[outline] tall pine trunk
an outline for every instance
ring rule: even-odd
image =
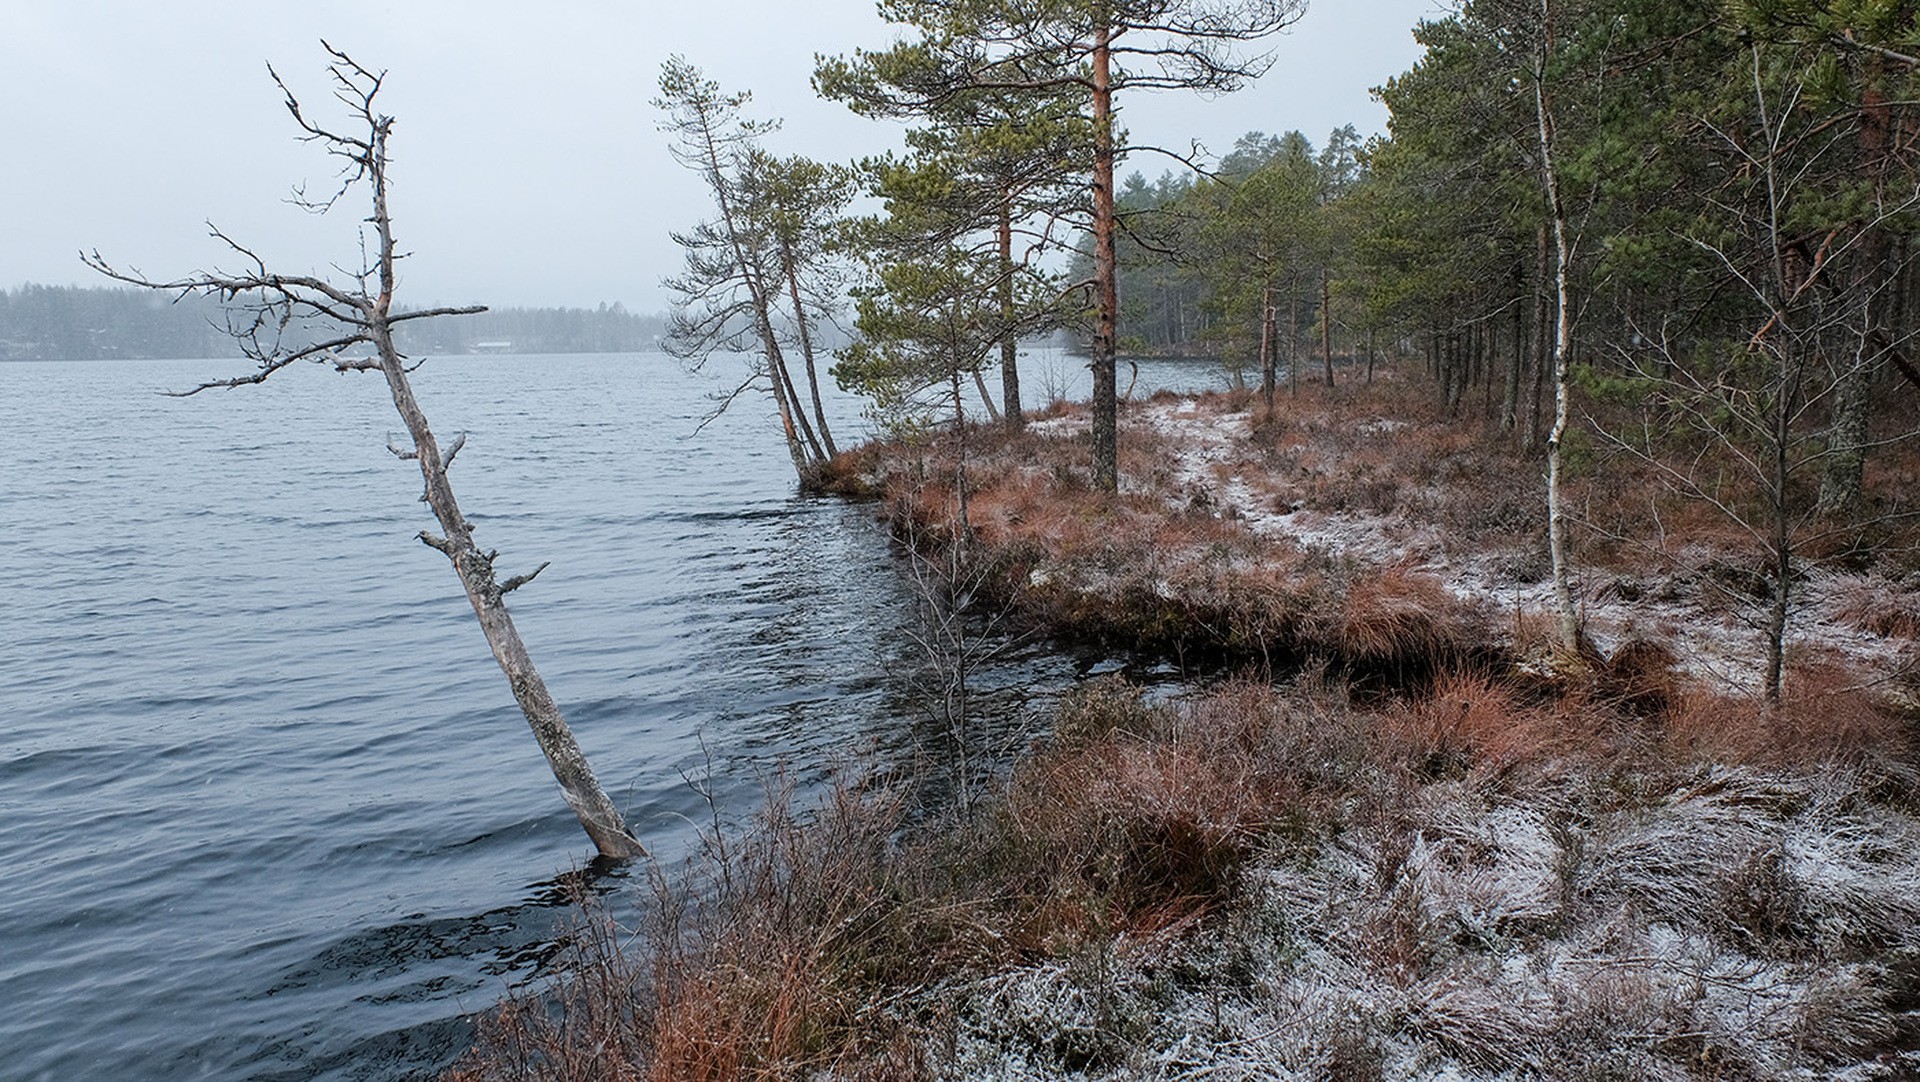
[[[999,295],[1002,323],[1000,338],[1001,370],[1003,399],[1002,415],[1008,427],[1018,429],[1024,427],[1024,414],[1021,399],[1017,360],[1018,342],[1014,326],[1015,321],[1014,280],[1015,268],[1012,257],[1012,219],[1010,191],[1003,191],[999,211],[998,238],[1000,269]]]
[[[1091,431],[1094,486],[1101,491],[1118,492],[1116,367],[1118,307],[1114,170],[1116,153],[1113,126],[1111,56],[1111,21],[1104,10],[1095,15],[1098,21],[1091,59],[1093,166],[1092,180],[1096,319],[1090,364],[1092,376]]]

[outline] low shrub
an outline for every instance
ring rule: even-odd
[[[1727,744],[1751,762],[1702,762],[1705,740],[1725,740],[1739,704],[1677,696],[1667,713],[1648,716],[1607,695],[1538,696],[1479,672],[1442,671],[1426,690],[1362,710],[1320,669],[1281,687],[1244,679],[1160,703],[1115,680],[1095,681],[1065,701],[1053,733],[970,819],[910,816],[894,791],[842,782],[803,815],[781,789],[747,834],[712,841],[680,881],[658,880],[656,923],[636,937],[600,923],[549,997],[506,1005],[482,1026],[483,1043],[450,1078],[706,1078],[1163,1077],[1180,1074],[1429,1077],[1435,1070],[1469,1075],[1678,1077],[1706,1062],[1730,1077],[1824,1076],[1862,1069],[1903,1049],[1902,1002],[1920,975],[1920,822],[1886,786],[1912,750],[1871,722],[1840,724],[1844,738],[1807,738],[1808,713],[1782,707],[1766,741]],[[1856,704],[1804,674],[1799,685],[1837,716]]]
[[[1475,646],[1490,641],[1489,628],[1469,607],[1430,576],[1420,574],[1403,563],[1376,570],[1355,572],[1349,579],[1346,596],[1328,638],[1334,657],[1363,670],[1387,670],[1403,681],[1460,662]]]

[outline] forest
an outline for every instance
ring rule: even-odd
[[[240,356],[224,307],[215,299],[197,295],[174,297],[127,288],[28,285],[0,292],[0,360],[195,359]],[[593,308],[501,308],[411,329],[407,344],[420,352],[450,354],[485,352],[543,354],[631,352],[655,349],[665,326],[663,316],[629,313],[621,303]]]
[[[1017,340],[1063,328],[1084,338],[1094,379],[1090,423],[1095,487],[1117,492],[1117,355],[1211,355],[1258,376],[1268,412],[1278,372],[1334,386],[1336,358],[1371,375],[1380,354],[1421,356],[1447,415],[1489,421],[1517,447],[1543,450],[1550,555],[1563,647],[1576,648],[1564,478],[1601,455],[1650,470],[1656,482],[1721,511],[1764,552],[1769,594],[1767,695],[1778,698],[1794,561],[1811,547],[1842,548],[1911,514],[1893,457],[1913,431],[1909,236],[1916,208],[1908,10],[1899,4],[1547,3],[1487,0],[1418,27],[1424,59],[1377,91],[1392,113],[1388,135],[1363,142],[1349,125],[1315,146],[1302,133],[1249,133],[1214,165],[1116,182],[1115,162],[1156,148],[1130,146],[1113,104],[1139,92],[1228,92],[1260,74],[1263,61],[1246,47],[1296,21],[1297,4],[1151,14],[1119,45],[1126,22],[947,4],[906,5],[883,13],[909,33],[888,50],[821,60],[815,89],[865,116],[907,122],[906,149],[843,165],[777,157],[762,148],[778,122],[750,116],[749,94],[724,90],[682,59],[667,65],[658,102],[680,161],[707,181],[718,216],[674,237],[688,251],[667,348],[697,361],[720,351],[751,351],[777,404],[796,469],[809,482],[837,453],[818,403],[820,329],[849,307],[855,341],[837,352],[832,375],[895,420],[966,415],[975,388],[983,415],[1021,425]],[[883,207],[876,215],[847,213],[857,187]]]
[[[1859,511],[1864,465],[1892,433],[1872,428],[1872,403],[1920,384],[1909,350],[1913,281],[1907,272],[1915,197],[1907,12],[1898,4],[1547,4],[1489,1],[1420,27],[1423,62],[1378,90],[1391,112],[1390,135],[1362,142],[1348,126],[1315,147],[1302,133],[1250,133],[1211,168],[1126,177],[1104,216],[1086,165],[1101,126],[1081,115],[1073,74],[1023,75],[1016,94],[974,56],[935,56],[924,42],[821,66],[818,88],[869,115],[912,119],[907,151],[844,166],[774,158],[758,148],[762,122],[738,115],[745,105],[682,64],[662,105],[701,110],[698,133],[725,136],[726,154],[696,163],[720,199],[721,221],[682,236],[693,268],[713,271],[712,251],[747,241],[721,274],[675,280],[685,317],[673,339],[692,351],[788,334],[813,363],[808,329],[852,293],[859,339],[835,369],[841,381],[895,403],[997,367],[1010,414],[1019,412],[1012,341],[1062,326],[1093,336],[1105,305],[1093,285],[1107,262],[1118,284],[1113,346],[1138,355],[1210,355],[1253,369],[1273,360],[1288,372],[1410,350],[1423,354],[1449,409],[1489,413],[1518,438],[1539,444],[1556,351],[1587,400],[1696,418],[1715,439],[1794,446],[1786,458],[1818,483],[1820,509]],[[843,217],[856,178],[886,209],[868,218]],[[1224,89],[1252,74],[1225,63],[1207,71],[1205,88]],[[1118,238],[1114,257],[1100,257],[1093,234],[1103,220]],[[795,387],[772,340],[776,393]],[[1217,58],[1218,40],[1188,40],[1190,49]],[[1569,333],[1562,351],[1554,327],[1564,311]]]
[[[1920,373],[1913,362],[1920,10],[1877,0],[1463,0],[1415,29],[1424,57],[1377,91],[1392,113],[1385,136],[1247,133],[1224,157],[1147,178],[1115,108],[1141,92],[1229,92],[1264,71],[1260,43],[1302,14],[1290,4],[923,2],[883,3],[897,43],[819,62],[815,89],[865,116],[906,123],[905,149],[846,164],[779,157],[762,148],[777,125],[679,59],[661,77],[662,127],[713,195],[715,216],[674,237],[688,252],[668,347],[691,359],[745,351],[774,401],[801,484],[875,499],[914,560],[929,685],[958,804],[930,824],[898,788],[852,779],[804,811],[778,797],[739,840],[716,833],[639,947],[612,924],[587,937],[567,981],[496,1016],[456,1077],[502,1077],[528,1063],[580,1078],[610,1064],[710,1077],[1908,1077],[1915,1068],[1913,876],[1920,871],[1914,728]],[[1089,684],[1005,774],[979,764],[984,722],[967,714],[967,672],[1006,626],[1236,677],[1168,702],[1122,681]],[[1060,330],[1083,341],[1094,378],[1091,402],[1034,404],[1020,394],[1017,341]],[[839,452],[817,407],[819,326],[851,317],[830,373],[871,400],[888,438]],[[1133,399],[1118,374],[1137,356],[1218,357],[1235,375],[1230,392]]]

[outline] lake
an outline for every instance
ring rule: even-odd
[[[392,1078],[445,1065],[471,1034],[466,1017],[539,980],[570,911],[566,881],[593,856],[522,720],[444,557],[412,539],[431,524],[416,468],[384,450],[405,435],[378,378],[302,368],[255,387],[177,399],[155,393],[238,372],[233,360],[0,364],[0,577],[9,623],[0,640],[0,868],[0,1040],[7,1078]],[[452,477],[481,544],[499,549],[502,576],[554,564],[512,601],[522,633],[599,775],[639,836],[669,860],[688,851],[710,786],[725,818],[746,816],[777,770],[809,779],[850,760],[911,772],[932,738],[906,633],[915,605],[900,555],[869,507],[799,496],[767,402],[750,398],[697,432],[716,395],[739,380],[737,361],[692,374],[662,355],[435,359],[414,380],[442,442],[470,433]],[[1051,700],[1095,663],[1024,641],[979,675],[978,699],[1012,747],[1044,726]],[[1085,369],[1058,351],[1037,351],[1023,376],[1028,391],[1085,395]],[[1220,383],[1212,365],[1143,363],[1139,390]],[[835,398],[843,445],[859,433],[857,404]]]

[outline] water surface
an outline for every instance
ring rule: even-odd
[[[377,379],[293,370],[261,386],[173,400],[154,393],[233,373],[233,361],[0,364],[0,582],[10,620],[0,639],[0,945],[0,1075],[24,1078],[390,1078],[443,1065],[467,1038],[465,1017],[538,975],[567,913],[565,879],[593,855],[531,740],[443,556],[411,539],[430,524],[416,469],[384,450],[401,429]],[[727,815],[743,814],[782,765],[808,776],[859,754],[911,769],[930,739],[904,628],[914,609],[898,556],[867,508],[798,496],[767,405],[751,400],[694,433],[735,370],[690,375],[662,355],[462,358],[429,363],[416,388],[443,441],[469,432],[453,480],[481,543],[499,549],[503,576],[554,563],[512,602],[523,634],[600,776],[642,838],[667,855],[684,850],[704,805],[686,778],[709,779]],[[1015,742],[1084,665],[1017,642],[981,677],[980,703]],[[1083,388],[1079,362],[1047,352],[1029,366],[1028,387]],[[1151,385],[1212,383],[1212,368],[1158,366]],[[858,426],[855,406],[836,399],[845,441]]]

